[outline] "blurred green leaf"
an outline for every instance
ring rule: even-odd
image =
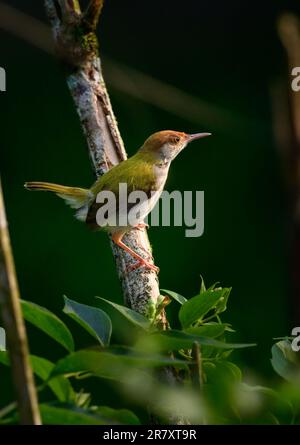
[[[225,360],[221,360],[213,363],[207,362],[203,362],[203,369],[207,378],[208,383],[212,384],[218,379],[222,378],[231,381],[242,382],[242,373],[239,367],[233,363]]]
[[[79,324],[86,330],[95,338],[96,338],[103,347],[109,344],[112,330],[112,325],[110,317],[101,309],[76,302],[64,296],[65,305],[62,311],[67,314]]]
[[[171,350],[188,349],[192,347],[194,342],[198,342],[200,345],[206,345],[221,349],[237,349],[256,346],[255,344],[235,343],[228,343],[217,340],[211,338],[194,335],[184,332],[176,330],[171,330],[158,333],[154,333],[149,336],[153,341],[153,342],[158,344],[163,351]]]
[[[165,293],[171,297],[173,299],[182,305],[188,301],[185,297],[175,292],[169,290],[163,289],[160,290]]]
[[[210,322],[211,323],[206,323],[202,326],[190,327],[186,329],[186,332],[192,335],[195,335],[205,337],[213,338],[218,337],[224,333],[227,327],[227,325],[226,324]]]
[[[122,381],[125,377],[127,373],[131,371],[133,367],[144,368],[160,367],[169,365],[176,366],[185,366],[187,361],[178,359],[174,359],[156,354],[151,355],[146,353],[142,353],[126,348],[120,348],[114,353],[91,350],[83,350],[75,352],[58,361],[53,370],[52,377],[63,374],[75,375],[76,373],[89,372],[98,377]]]
[[[103,425],[107,424],[107,419],[102,418],[100,415],[94,414],[90,412],[75,406],[61,407],[54,406],[46,404],[40,404],[39,406],[41,414],[42,419],[42,423],[47,425]]]
[[[21,300],[21,303],[24,319],[29,322],[41,330],[60,344],[70,352],[74,351],[74,343],[73,338],[71,333],[65,324],[54,314],[47,309],[29,301]]]
[[[296,383],[300,384],[300,363],[298,354],[292,350],[291,344],[288,340],[284,340],[278,342],[274,344],[271,350],[272,354],[271,361],[273,368],[281,377],[290,382]]]
[[[131,309],[108,300],[101,297],[97,297],[95,298],[100,299],[104,301],[112,306],[126,318],[135,325],[145,330],[149,329],[151,325],[151,323],[147,318],[135,311]]]
[[[76,395],[68,379],[62,376],[54,378],[50,381],[46,383],[51,389],[56,396],[59,401],[64,402],[75,400]],[[46,382],[48,378],[54,367],[54,364],[50,361],[44,358],[34,355],[30,355],[30,360],[31,364],[34,374],[38,376],[42,380]],[[11,366],[10,365],[9,357],[7,352],[0,352],[0,363],[1,363],[7,366]]]
[[[221,303],[225,301],[228,291],[227,287],[219,290],[208,290],[192,298],[182,305],[179,312],[179,318],[183,328],[187,328],[197,321],[201,321],[207,313],[213,309],[217,309],[219,303],[220,308],[222,309]]]
[[[101,415],[102,417],[110,420],[117,424],[130,425],[139,425],[140,423],[139,419],[138,418],[132,411],[125,409],[115,409],[105,406],[100,406],[94,411],[97,413]]]

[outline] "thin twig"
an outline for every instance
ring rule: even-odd
[[[97,26],[102,9],[103,8],[104,0],[90,0],[90,2],[84,14],[83,15],[83,22],[86,27],[87,30],[91,31],[95,31]]]
[[[13,379],[16,391],[19,415],[21,424],[36,425],[41,424],[37,398],[32,371],[29,360],[29,353],[26,332],[21,310],[19,292],[14,263],[6,217],[1,182],[0,178],[0,306],[3,323],[5,328]]]
[[[197,390],[201,390],[203,383],[203,379],[202,362],[200,346],[198,342],[194,342],[192,349],[192,356],[194,363],[190,366],[191,378],[193,385]]]

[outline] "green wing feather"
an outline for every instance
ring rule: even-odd
[[[91,191],[96,198],[97,194],[102,191],[111,191],[115,194],[117,206],[118,209],[119,184],[126,183],[128,193],[135,191],[143,191],[149,196],[151,192],[156,190],[156,177],[154,171],[154,164],[146,159],[143,159],[138,152],[137,154],[127,160],[122,162],[110,170],[96,181],[94,185],[91,187]],[[89,208],[86,220],[87,224],[95,228],[99,228],[96,222],[96,214],[101,205],[94,200],[91,204]],[[130,204],[128,204],[128,210],[130,210]]]

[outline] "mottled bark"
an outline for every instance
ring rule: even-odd
[[[91,1],[86,11],[81,13],[78,1],[62,1],[45,0],[46,9],[53,31],[57,54],[66,70],[67,83],[74,101],[87,142],[91,161],[96,176],[104,174],[109,168],[126,159],[126,154],[124,146],[113,111],[102,74],[101,63],[98,51],[98,43],[95,33],[95,29],[103,2],[98,0]],[[118,275],[122,285],[125,303],[133,309],[145,315],[149,318],[153,318],[159,295],[158,279],[155,272],[142,267],[129,271],[135,260],[112,242],[112,250],[115,258]],[[145,251],[152,253],[146,230],[141,231],[133,230],[124,237],[124,242],[141,255],[145,257]],[[161,316],[164,320],[164,312]]]
[[[8,349],[11,365],[12,375],[16,393],[20,423],[30,425],[37,425],[41,424],[37,398],[32,371],[29,361],[29,354],[25,327],[21,311],[19,290],[16,276],[14,263],[7,223],[0,179],[0,306],[1,314],[6,334]]]

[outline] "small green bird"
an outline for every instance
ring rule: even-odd
[[[211,135],[211,133],[188,134],[181,132],[166,130],[152,134],[144,143],[134,156],[122,162],[97,179],[90,189],[70,187],[44,182],[26,182],[24,187],[30,190],[50,191],[55,193],[66,201],[72,208],[77,209],[76,218],[85,222],[92,228],[105,230],[110,233],[114,242],[137,260],[136,267],[144,266],[158,273],[159,268],[135,252],[122,241],[123,235],[133,228],[140,229],[145,228],[144,220],[154,207],[163,190],[168,174],[170,163],[189,142]],[[102,191],[113,192],[116,205],[107,209],[106,215],[110,214],[105,225],[100,223],[96,213],[105,204],[97,198]],[[131,192],[139,191],[144,192],[145,198],[136,203],[128,203],[124,211],[125,215],[121,213],[124,207],[120,206],[120,184],[126,184],[128,197]],[[132,210],[138,216],[135,224],[131,225],[127,217]],[[119,221],[123,221],[120,225]]]

